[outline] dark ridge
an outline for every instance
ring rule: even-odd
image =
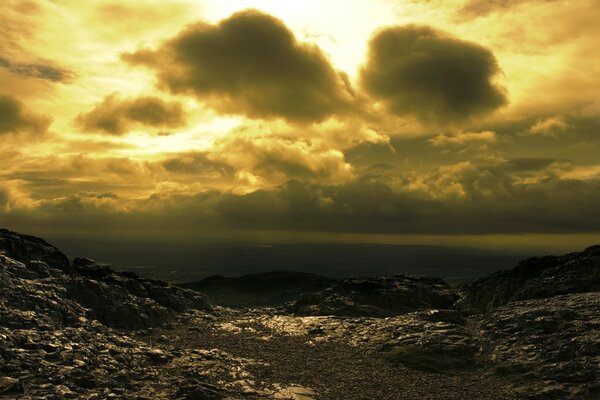
[[[277,306],[297,299],[303,294],[316,292],[324,289],[334,283],[334,279],[310,273],[287,271],[273,271],[263,273],[251,274],[235,277],[224,277],[220,275],[215,275],[196,282],[183,284],[179,286],[199,291],[208,295],[215,304],[227,306]]]
[[[560,256],[533,257],[519,262],[514,268],[500,271],[476,280],[462,288],[463,298],[459,301],[458,306],[469,312],[482,313],[513,301],[541,298],[548,298],[565,294],[593,292],[600,290],[600,244],[586,248],[583,252],[570,253]]]
[[[69,266],[69,260],[66,255],[61,252],[55,247],[50,244],[43,239],[28,235],[16,233],[7,229],[0,229],[0,250],[3,250],[6,256],[22,262],[26,264],[34,260],[41,260],[60,269],[67,269]]]

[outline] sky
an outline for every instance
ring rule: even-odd
[[[38,235],[182,241],[419,243],[486,247],[578,249],[600,241],[600,59],[597,47],[600,36],[600,3],[596,0],[358,0],[354,1],[212,0],[88,0],[4,0],[0,16],[0,198],[0,226]]]

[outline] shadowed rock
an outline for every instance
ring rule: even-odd
[[[91,259],[75,258],[71,264],[66,256],[53,246],[41,239],[0,229],[0,280],[4,289],[3,293],[10,307],[30,311],[52,310],[50,316],[53,321],[62,323],[70,321],[78,314],[95,319],[111,327],[130,329],[136,329],[154,326],[173,320],[176,313],[190,309],[201,309],[206,310],[210,308],[207,298],[203,294],[190,290],[171,286],[164,282],[140,278],[133,273],[117,272],[106,266],[98,265]]]
[[[288,311],[300,315],[370,316],[383,317],[432,308],[449,308],[458,298],[457,293],[445,282],[439,278],[421,277],[406,275],[398,275],[386,277],[352,278],[341,280],[323,291],[304,295],[288,307]]]
[[[316,292],[324,289],[334,283],[335,279],[325,277],[310,273],[287,271],[274,271],[265,273],[251,274],[230,278],[217,275],[206,278],[198,282],[180,285],[184,287],[199,291],[209,296],[217,304],[227,306],[242,306],[246,307],[265,306],[278,306],[290,301],[296,300],[304,294]]]
[[[486,277],[476,280],[463,288],[463,296],[457,306],[469,312],[479,313],[488,311],[512,301],[541,298],[547,298],[562,294],[591,292],[600,290],[600,245],[587,248],[583,252],[571,253],[561,256],[553,256],[537,257],[524,260],[512,269],[500,271]]]
[[[41,261],[56,268],[66,270],[69,266],[69,261],[67,257],[56,248],[42,239],[27,235],[20,234],[4,229],[0,229],[0,252],[13,259],[27,264],[33,261]]]

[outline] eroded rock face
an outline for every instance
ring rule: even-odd
[[[454,290],[443,280],[435,278],[404,275],[396,275],[385,277],[353,278],[338,281],[332,286],[320,292],[303,295],[300,299],[292,303],[287,310],[292,313],[299,315],[369,316],[380,317],[393,316],[413,311],[434,308],[449,308],[457,300],[458,296]]]
[[[458,304],[459,308],[475,313],[486,312],[512,301],[540,298],[547,298],[563,294],[600,291],[600,246],[593,246],[581,252],[568,254],[561,256],[551,256],[531,258],[521,262],[514,268],[498,272],[486,277],[477,280],[463,288],[463,296]]]

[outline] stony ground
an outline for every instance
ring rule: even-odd
[[[206,348],[220,349],[234,356],[253,359],[255,363],[247,366],[248,378],[239,384],[239,389],[245,388],[247,395],[266,393],[278,387],[288,387],[287,391],[272,394],[275,398],[286,399],[434,399],[514,399],[506,384],[478,370],[453,374],[445,374],[421,372],[388,362],[366,345],[348,343],[343,336],[331,336],[314,331],[314,323],[327,323],[330,318],[306,318],[277,315],[271,309],[235,310],[222,308],[216,311],[216,316],[210,319],[198,314],[188,315],[168,329],[161,328],[141,333],[138,338],[153,346],[159,346],[163,343],[185,349]]]
[[[127,273],[120,273],[86,259],[68,260],[65,255],[41,239],[0,230],[0,399],[143,399],[279,399],[298,400],[339,399],[598,400],[600,394],[600,246],[589,248],[581,253],[527,260],[510,270],[479,280],[464,292],[458,303],[451,303],[460,295],[438,279],[399,276],[351,279],[299,301],[294,307],[235,309],[211,306],[205,295]],[[316,310],[335,311],[334,315],[314,315]],[[398,314],[397,301],[405,306]],[[475,315],[468,310],[487,311]]]

